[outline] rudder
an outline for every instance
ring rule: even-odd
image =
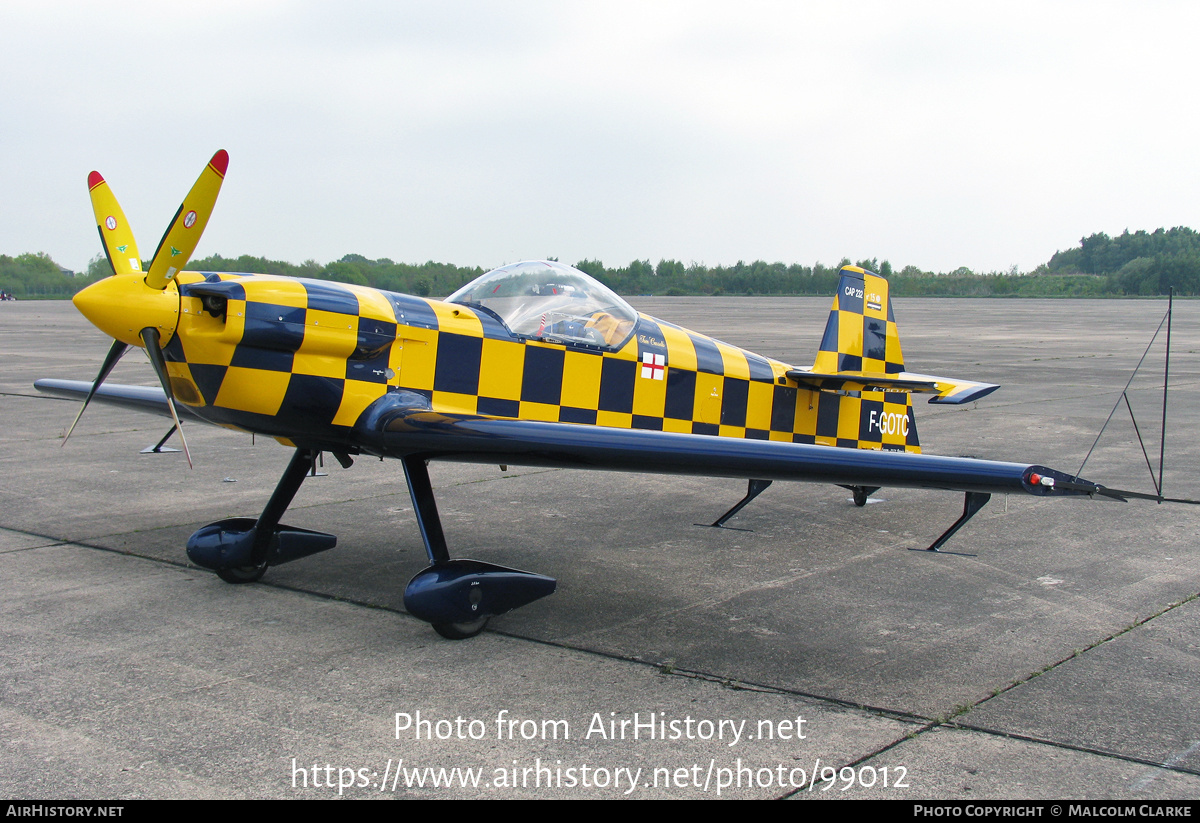
[[[856,266],[846,266],[841,269],[841,277],[817,356],[811,371],[819,373],[860,372],[875,374],[897,374],[904,371],[903,357],[890,299],[888,281],[880,276]]]
[[[816,393],[808,410],[815,410],[815,442],[853,448],[898,449],[920,452],[911,400],[912,393],[931,394],[930,403],[959,405],[976,401],[999,388],[996,384],[906,372],[887,280],[857,266],[843,266],[838,287],[814,367],[789,370],[785,376]],[[798,407],[798,419],[806,410]]]
[[[879,377],[904,373],[904,362],[897,327],[891,305],[888,280],[856,266],[844,266],[841,271],[838,287],[812,372],[818,374],[840,375],[859,374]],[[920,448],[909,392],[903,391],[875,391],[859,383],[835,381],[822,387],[822,394],[833,392],[836,396],[837,437],[827,440],[818,436],[818,441],[834,445],[873,449],[892,449],[919,452]],[[835,397],[821,397],[819,402],[824,409]]]

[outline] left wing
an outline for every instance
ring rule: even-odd
[[[985,493],[1027,493],[1035,495],[1098,495],[1112,497],[1107,488],[1052,469],[1030,464],[786,442],[439,413],[424,407],[425,399],[406,391],[388,395],[353,428],[351,449],[396,458],[415,456],[463,462],[507,464],[772,480],[806,481],[850,485],[902,487]],[[94,401],[171,418],[168,401],[161,388],[105,384],[96,391]],[[43,379],[34,383],[39,392],[83,401],[92,387],[87,381]],[[187,407],[176,403],[180,416],[208,423]]]
[[[922,488],[985,493],[1025,492],[1038,496],[1097,494],[1104,488],[1061,472],[1035,465],[890,451],[843,448],[821,445],[546,422],[445,414],[423,409],[407,409],[377,417],[362,434],[365,450],[392,457],[420,456],[465,462],[493,463],[776,480],[827,482],[837,484]]]

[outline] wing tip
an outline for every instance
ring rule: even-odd
[[[99,185],[105,182],[101,174],[97,171],[92,170],[88,176],[88,185],[89,191],[93,190]]]

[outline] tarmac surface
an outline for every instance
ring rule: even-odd
[[[452,553],[556,576],[556,594],[497,619],[477,639],[448,642],[402,610],[403,585],[426,564],[400,465],[364,459],[305,482],[284,522],[338,534],[337,549],[271,570],[260,584],[231,586],[186,562],[183,547],[190,532],[212,520],[259,513],[290,455],[275,442],[194,424],[186,428],[195,470],[179,454],[139,455],[170,427],[160,418],[92,405],[66,447],[59,447],[78,405],[36,394],[36,377],[93,379],[110,342],[65,302],[0,303],[0,794],[3,798],[574,797],[1193,799],[1200,796],[1200,553],[1195,545],[1200,506],[997,497],[947,544],[945,555],[920,552],[962,512],[960,495],[885,488],[861,509],[837,486],[776,483],[723,529],[704,528],[745,493],[742,481],[434,463],[430,470]],[[1000,383],[997,393],[964,408],[917,405],[917,422],[926,452],[1036,463],[1075,473],[1166,311],[1165,301],[897,299],[894,305],[909,370]],[[640,298],[638,309],[799,366],[813,362],[830,298]],[[1164,493],[1200,499],[1200,301],[1176,301]],[[1114,487],[1153,492],[1147,465],[1122,405],[1082,475]],[[1128,394],[1157,469],[1163,349],[1161,336]],[[131,351],[108,381],[155,385],[147,358]]]

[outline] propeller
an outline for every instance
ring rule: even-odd
[[[228,166],[228,153],[221,149],[211,159],[184,200],[160,242],[147,272],[142,275],[135,239],[118,202],[103,177],[95,170],[89,175],[88,184],[99,233],[115,275],[90,286],[76,294],[73,300],[76,306],[93,324],[113,337],[114,341],[85,401],[64,440],[64,445],[93,397],[121,357],[132,346],[145,347],[165,395],[190,467],[192,460],[175,406],[175,397],[162,346],[175,334],[179,316],[179,295],[173,279],[187,265],[210,218]]]
[[[168,405],[175,425],[178,432],[189,467],[193,467],[189,449],[184,434],[175,406],[175,400],[164,356],[159,341],[159,334],[157,328],[148,327],[141,330],[141,335],[152,364],[168,400]]]
[[[221,149],[212,158],[184,200],[160,242],[145,278],[146,287],[163,290],[179,271],[186,265],[197,245],[210,217],[228,166],[228,153]]]
[[[77,415],[63,439],[61,446],[65,445],[70,436],[96,392],[120,359],[130,346],[122,341],[114,339],[113,343],[90,390]]]

